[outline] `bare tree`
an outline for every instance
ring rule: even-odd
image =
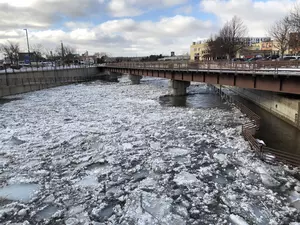
[[[290,41],[288,40],[290,40],[289,35],[290,37],[291,26],[290,21],[288,17],[285,17],[280,20],[277,21],[270,27],[269,32],[270,36],[272,36],[275,42],[275,46],[279,51],[282,58],[284,54],[287,49],[288,49]]]
[[[289,20],[289,22],[294,32],[298,32],[299,34],[300,30],[300,4],[295,4],[293,8],[290,13]]]
[[[226,53],[224,51],[220,38],[217,36],[213,37],[212,35],[207,41],[207,43],[209,55],[212,60],[223,59],[224,59],[224,55],[226,55]]]
[[[19,43],[15,43],[8,41],[7,44],[2,44],[1,49],[1,50],[4,54],[10,60],[11,64],[15,64],[14,63],[18,64],[19,52],[20,52]]]
[[[65,63],[69,64],[74,61],[74,56],[76,52],[76,49],[74,47],[67,45],[63,45],[65,46],[57,46],[55,50],[55,54],[61,58],[64,64]]]
[[[300,47],[300,4],[295,4],[289,15],[288,22],[290,25],[290,29],[289,46],[293,52],[294,53],[299,53]]]
[[[44,55],[44,48],[42,44],[35,44],[37,45],[33,45],[31,48],[31,50],[33,57],[33,58],[36,63],[37,68],[39,65],[39,61],[44,60],[43,53]]]
[[[218,36],[217,40],[218,39],[220,46],[226,54],[227,55],[229,59],[235,57],[236,53],[241,50],[246,46],[245,39],[246,41],[245,37],[247,33],[247,28],[246,26],[240,18],[236,16],[234,16],[231,20],[227,22],[219,32]]]

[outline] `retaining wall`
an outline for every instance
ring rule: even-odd
[[[294,126],[300,128],[299,118],[300,110],[300,99],[295,99],[284,97],[272,92],[261,91],[241,88],[231,87],[227,87],[241,96],[253,102],[257,105]]]
[[[60,69],[49,71],[40,71],[20,72],[14,73],[0,74],[0,97],[18,94],[33,91],[44,89],[77,82],[81,82],[96,79],[98,79],[102,71],[96,67],[91,67],[89,68],[78,68],[64,69]]]

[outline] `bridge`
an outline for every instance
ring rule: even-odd
[[[141,76],[148,76],[166,78],[171,80],[170,82],[174,95],[182,95],[186,93],[186,87],[188,87],[191,81],[211,84],[232,86],[267,91],[295,94],[300,94],[300,61],[263,61],[251,63],[243,62],[193,62],[179,61],[177,62],[131,62],[111,63],[104,66],[104,70],[117,73],[125,73],[129,74],[133,84],[139,83]]]
[[[252,63],[236,62],[228,63],[230,62],[181,62],[129,62],[113,63],[103,66],[104,70],[113,73],[128,74],[132,84],[138,84],[143,76],[150,76],[170,79],[170,85],[173,95],[186,95],[186,89],[190,84],[190,82],[201,82],[214,85],[223,85],[258,90],[294,94],[300,94],[300,62],[296,61],[292,62],[280,61],[264,61]],[[257,153],[259,157],[265,161],[274,161],[275,159],[294,166],[300,166],[300,161],[299,154],[295,154],[289,153],[283,150],[275,149],[259,144],[254,136],[259,126],[260,120],[259,116],[254,113],[249,109],[239,102],[227,96],[230,102],[234,102],[237,107],[251,119],[251,123],[243,125],[242,134],[246,140],[250,143],[252,149]],[[293,125],[299,128],[300,120],[299,115],[300,105]],[[219,89],[220,94],[225,94]]]

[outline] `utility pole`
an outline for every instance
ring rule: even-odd
[[[61,40],[61,45],[62,59],[62,63],[64,67],[64,50],[63,43]]]
[[[29,41],[28,37],[28,33],[27,29],[23,29],[27,32],[26,33],[27,44],[28,52],[29,63],[31,66],[30,52]]]

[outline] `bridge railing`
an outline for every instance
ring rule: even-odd
[[[282,72],[287,71],[290,73],[300,73],[300,61],[296,60],[294,61],[266,61],[244,62],[216,61],[165,61],[143,62],[127,62],[111,63],[106,65],[108,66],[119,67],[137,69],[137,68],[144,69],[165,69],[188,70],[205,70],[209,71],[211,70],[226,71],[230,70],[231,71],[252,73],[263,72],[267,72],[273,74],[278,74],[278,72]]]

